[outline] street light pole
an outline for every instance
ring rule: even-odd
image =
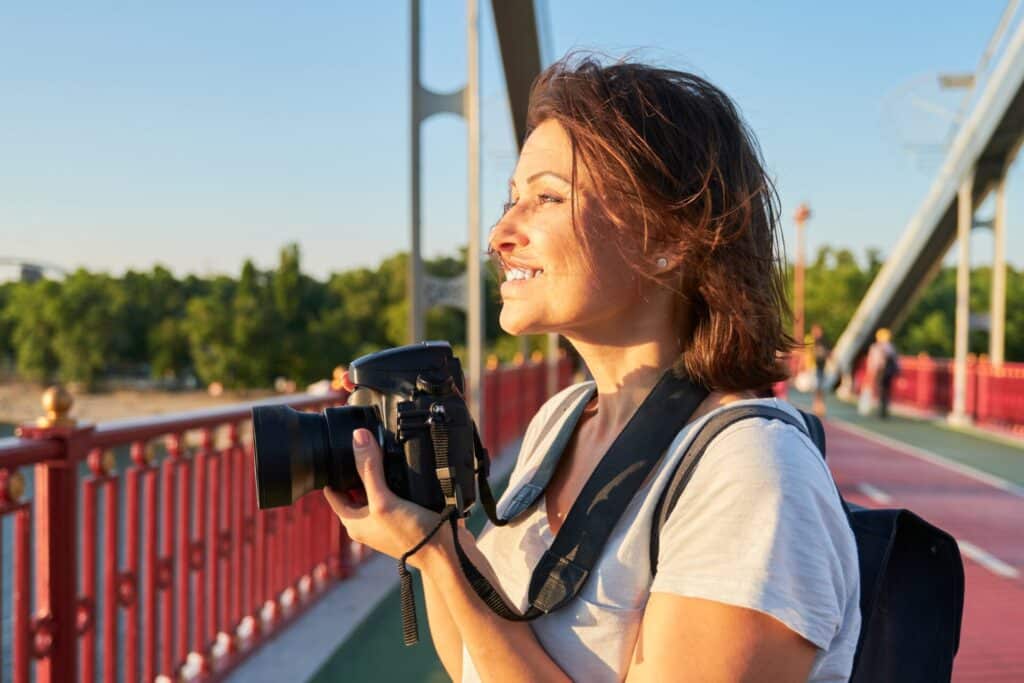
[[[794,337],[797,344],[802,347],[804,340],[805,321],[804,316],[805,263],[805,241],[804,230],[806,221],[811,217],[810,207],[805,203],[801,203],[794,216],[797,231],[796,250],[796,257],[794,273]]]
[[[472,417],[482,430],[484,412],[482,387],[484,367],[483,347],[484,343],[484,314],[480,218],[480,112],[479,89],[479,31],[478,0],[467,0],[467,82],[464,92],[463,112],[467,126],[468,221],[467,278],[467,328],[469,396],[469,406]]]
[[[411,24],[410,47],[411,133],[411,220],[410,251],[407,278],[407,297],[409,302],[408,325],[408,343],[423,341],[425,334],[425,316],[426,304],[422,286],[424,273],[421,251],[421,169],[420,126],[423,120],[430,113],[423,111],[423,99],[421,82],[420,37],[420,0],[411,0],[410,4]]]

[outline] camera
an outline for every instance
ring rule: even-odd
[[[351,439],[355,429],[365,428],[375,435],[383,453],[383,470],[388,487],[397,495],[439,513],[453,505],[460,516],[467,515],[476,498],[475,481],[477,455],[481,455],[481,467],[486,467],[486,453],[482,453],[476,428],[463,398],[464,379],[460,363],[447,342],[434,341],[389,349],[363,356],[349,364],[349,376],[355,386],[346,406],[328,408],[320,413],[303,413],[284,405],[253,407],[252,414],[257,501],[260,509],[290,505],[307,492],[327,486],[342,493],[363,488],[355,468]]]

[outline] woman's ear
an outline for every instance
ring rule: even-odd
[[[679,272],[682,265],[682,258],[675,254],[663,252],[656,252],[645,259],[649,262],[650,272],[657,276],[664,276],[675,272]]]

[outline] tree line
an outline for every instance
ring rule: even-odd
[[[192,375],[202,383],[220,382],[227,388],[269,387],[278,376],[303,384],[330,376],[333,368],[366,353],[407,343],[406,279],[408,254],[399,253],[383,260],[376,269],[359,268],[332,274],[323,282],[302,272],[298,245],[282,248],[276,269],[262,271],[246,260],[237,278],[227,276],[178,278],[161,265],[147,272],[129,271],[120,277],[79,269],[63,279],[0,283],[0,367],[6,363],[21,378],[37,381],[61,380],[93,387],[104,377],[147,374],[157,379],[179,380]],[[458,349],[465,344],[465,313],[451,307],[434,307],[426,315],[427,338],[449,340]],[[517,341],[502,333],[497,323],[497,277],[488,277],[486,297],[489,312],[486,332],[489,349],[507,360],[520,347]],[[460,256],[429,259],[424,264],[429,275],[449,278],[464,271],[465,251]]]
[[[147,272],[129,271],[119,277],[79,269],[62,280],[0,283],[0,362],[25,379],[39,381],[70,381],[93,387],[103,377],[146,374],[156,378],[178,380],[193,376],[203,383],[218,382],[229,388],[268,387],[279,375],[303,384],[330,376],[333,368],[361,355],[407,342],[406,278],[408,254],[399,253],[383,260],[375,269],[359,268],[332,274],[323,282],[302,272],[299,247],[293,244],[282,248],[276,268],[262,271],[246,260],[238,277],[177,277],[160,265]],[[862,263],[850,250],[823,247],[806,269],[806,324],[820,323],[832,342],[839,336],[882,264],[878,252],[868,251]],[[902,353],[926,352],[937,357],[952,356],[956,272],[952,267],[941,269],[894,337]],[[507,361],[519,347],[519,341],[501,332],[497,322],[499,303],[497,276],[485,277],[486,337],[488,350]],[[436,306],[427,313],[426,332],[429,339],[447,339],[460,351],[465,346],[465,315],[461,310]],[[1007,360],[1024,360],[1024,306],[1007,306]],[[991,273],[988,267],[972,271],[971,310],[988,311]],[[427,260],[424,269],[433,276],[452,277],[464,272],[465,250],[458,255]],[[1020,301],[1024,293],[1024,273],[1009,268],[1007,280],[1008,302]],[[971,352],[986,353],[988,345],[987,331],[975,330],[970,335]],[[542,338],[531,339],[530,348],[543,348]]]
[[[849,249],[837,249],[825,246],[819,250],[814,260],[808,263],[805,284],[805,317],[807,329],[814,323],[821,324],[828,339],[834,343],[847,324],[883,263],[878,250],[868,250],[862,264]],[[941,268],[922,293],[901,325],[894,330],[894,343],[901,354],[927,353],[934,357],[949,357],[953,356],[956,296],[956,267],[948,266]],[[1024,306],[1014,304],[1024,299],[1024,272],[1007,266],[1007,292],[1005,352],[1007,361],[1024,361]],[[992,268],[985,266],[972,269],[970,279],[970,308],[973,313],[988,313],[990,306]],[[988,330],[974,329],[969,332],[969,353],[987,354],[989,347]]]

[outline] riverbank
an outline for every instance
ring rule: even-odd
[[[102,422],[110,420],[180,412],[243,402],[273,395],[271,390],[239,392],[227,392],[215,397],[204,391],[116,390],[105,392],[75,394],[71,417],[88,422]],[[0,386],[0,423],[17,424],[33,420],[43,414],[40,400],[46,386],[25,382],[2,382]]]

